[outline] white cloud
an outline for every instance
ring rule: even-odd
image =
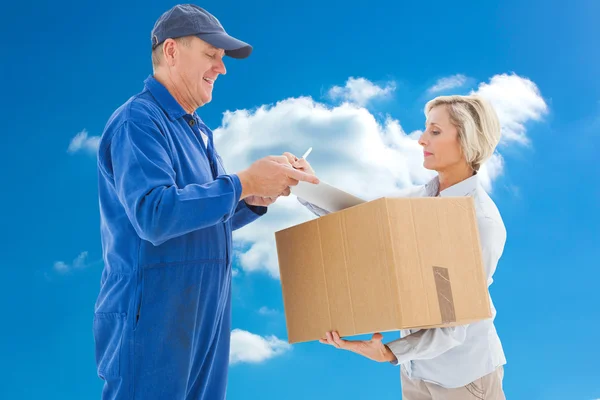
[[[467,77],[461,74],[457,74],[449,77],[440,78],[432,87],[431,86],[428,90],[429,93],[435,93],[463,86],[467,82]]]
[[[504,145],[512,142],[516,142],[522,144],[530,144],[530,140],[526,134],[525,122],[541,120],[544,115],[548,113],[548,107],[539,90],[535,83],[528,79],[514,74],[502,74],[496,75],[490,79],[489,83],[481,83],[476,91],[470,93],[476,93],[489,100],[496,110],[502,127],[502,137],[501,144]]]
[[[262,315],[274,315],[278,314],[278,311],[269,308],[265,306],[264,306],[259,309],[258,313]]]
[[[88,257],[88,251],[83,251],[73,260],[71,264],[68,264],[62,261],[58,261],[54,262],[54,270],[59,273],[63,274],[71,271],[74,269],[81,269],[86,268],[92,265],[92,263],[89,263],[87,259]]]
[[[347,81],[345,87],[335,86],[330,89],[328,93],[329,97],[333,100],[341,99],[348,102],[361,106],[365,106],[370,101],[375,98],[388,96],[392,92],[395,90],[395,82],[388,82],[385,87],[379,86],[363,78],[356,78],[350,77]]]
[[[67,273],[70,267],[65,263],[61,261],[58,261],[54,263],[54,268],[56,271],[60,273]]]
[[[492,184],[495,179],[501,175],[504,167],[504,160],[501,154],[496,151],[487,162],[481,166],[479,174],[479,178],[483,186],[488,192],[492,192]]]
[[[390,117],[380,121],[366,109],[351,103],[332,106],[317,102],[308,97],[285,99],[272,106],[264,105],[254,110],[241,110],[225,113],[221,127],[215,130],[216,145],[222,155],[227,169],[234,172],[247,168],[254,160],[273,154],[278,155],[287,150],[299,156],[309,147],[313,147],[309,160],[320,179],[367,200],[389,195],[397,195],[401,189],[427,182],[436,173],[422,168],[422,150],[417,141],[421,131],[405,132],[398,120]],[[279,278],[279,273],[274,232],[315,217],[291,195],[278,200],[261,219],[235,232],[236,254],[242,269],[246,271],[265,271],[275,278]],[[540,103],[533,94],[538,92],[532,86],[529,93],[522,90],[522,85],[512,81],[520,77],[510,78],[512,85],[507,85],[504,80],[493,77],[489,83],[479,87],[488,98],[490,92],[501,98],[511,96],[514,102],[526,105]],[[504,161],[500,154],[495,154],[481,169],[480,176],[485,189],[491,190],[495,179],[503,173]],[[516,118],[522,124],[528,121],[527,117],[502,108],[504,104],[500,102],[497,107],[505,125],[514,127]],[[512,86],[520,89],[511,92]]]
[[[231,346],[229,359],[230,364],[247,363],[260,363],[266,360],[282,354],[291,349],[291,346],[286,342],[274,336],[263,337],[240,329],[234,329],[231,333]]]
[[[216,146],[222,154],[227,170],[234,172],[247,167],[253,161],[263,156],[291,151],[299,155],[309,147],[314,147],[309,159],[321,179],[357,195],[371,198],[375,196],[393,193],[399,188],[407,186],[415,182],[424,183],[433,174],[421,167],[422,158],[419,146],[415,139],[405,134],[397,120],[389,119],[381,125],[366,109],[347,103],[331,108],[307,98],[303,97],[284,100],[271,107],[263,106],[252,112],[245,110],[225,113],[222,127],[215,130]],[[242,268],[247,271],[266,270],[275,278],[279,275],[273,232],[304,221],[314,216],[297,202],[294,195],[286,198],[280,198],[277,203],[269,208],[268,214],[256,222],[235,232],[235,239],[250,245],[249,250],[237,252]]]
[[[95,154],[98,148],[99,144],[100,136],[92,136],[88,137],[88,132],[84,129],[72,138],[67,151],[70,153],[75,153],[81,151],[85,151],[91,154]]]

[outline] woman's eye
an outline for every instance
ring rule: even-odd
[[[207,56],[212,59],[214,59],[216,56],[213,54],[208,54],[207,52]]]
[[[436,130],[432,131],[432,134],[437,135],[441,132],[439,131]]]

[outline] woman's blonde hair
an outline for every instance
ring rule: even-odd
[[[428,102],[425,107],[425,116],[436,106],[445,105],[450,117],[451,122],[457,128],[459,140],[463,154],[474,171],[478,171],[482,164],[493,155],[495,149],[500,140],[501,134],[501,127],[496,112],[489,102],[477,95],[459,96],[461,95],[453,95],[449,96],[439,96]]]

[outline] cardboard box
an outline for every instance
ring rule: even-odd
[[[276,232],[276,241],[289,343],[312,341],[323,337],[326,331],[337,330],[342,337],[403,329],[449,326],[468,323],[491,317],[490,305],[482,258],[473,199],[469,197],[425,198],[382,198],[358,205]]]

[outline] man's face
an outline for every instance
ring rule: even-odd
[[[174,66],[174,72],[179,76],[179,80],[182,85],[181,91],[185,91],[186,95],[190,96],[197,105],[201,106],[211,101],[214,84],[219,74],[226,74],[226,69],[223,60],[226,52],[222,49],[218,49],[204,41],[196,37],[191,37],[188,46],[182,45],[177,45],[178,51],[177,61]]]

